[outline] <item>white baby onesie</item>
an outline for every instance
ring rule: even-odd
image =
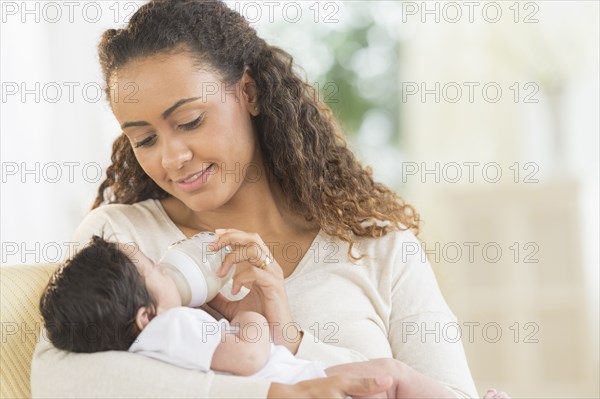
[[[206,372],[210,370],[213,355],[222,338],[222,334],[235,333],[235,330],[226,319],[217,320],[203,310],[185,307],[177,307],[155,317],[143,330],[128,351],[164,361],[183,368],[194,369]],[[283,346],[271,344],[271,351],[269,359],[264,368],[249,377],[280,383],[290,384],[309,379],[325,377],[324,365],[317,361],[309,361],[295,358],[289,350]]]

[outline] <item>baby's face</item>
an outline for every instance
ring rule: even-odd
[[[161,265],[157,264],[147,257],[138,249],[132,252],[130,247],[123,251],[126,253],[144,279],[145,284],[147,289],[156,302],[157,306],[157,315],[171,308],[182,306],[182,300],[174,281],[165,271]]]

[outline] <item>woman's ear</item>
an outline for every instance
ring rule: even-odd
[[[152,319],[154,315],[150,307],[142,307],[138,309],[135,320],[136,325],[140,331],[142,331]]]
[[[258,93],[257,86],[255,81],[250,75],[250,71],[249,67],[245,67],[244,72],[240,84],[244,99],[248,110],[251,115],[256,116],[260,114],[260,110],[258,104]]]

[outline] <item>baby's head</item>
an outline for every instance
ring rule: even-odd
[[[109,242],[95,235],[89,244],[70,259],[53,274],[40,300],[40,309],[50,341],[59,349],[77,352],[94,352],[110,350],[127,350],[142,330],[154,316],[176,306],[181,306],[181,299],[174,282],[162,269],[133,246]]]

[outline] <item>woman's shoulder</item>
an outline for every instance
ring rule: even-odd
[[[158,200],[151,199],[132,204],[108,204],[98,207],[87,214],[75,231],[73,240],[84,244],[88,242],[93,235],[98,235],[110,240],[128,243],[135,243],[143,247],[144,253],[152,259],[159,255],[158,250],[162,250],[172,243],[184,237],[182,234],[168,217]]]
[[[356,257],[361,257],[356,263],[378,268],[384,267],[391,264],[406,263],[416,260],[423,260],[422,253],[421,243],[412,231],[401,224],[396,226],[392,222],[376,220],[377,221],[364,222],[363,226],[371,225],[375,223],[379,226],[388,226],[389,228],[384,235],[376,237],[353,235],[352,254]],[[341,262],[346,263],[353,263],[347,256],[350,244],[337,237],[322,233],[319,245],[330,252],[337,254],[336,259]]]
[[[377,225],[379,227],[388,227],[387,231],[385,234],[378,237],[362,236],[355,235],[353,239],[356,243],[356,247],[367,249],[377,248],[386,252],[392,251],[394,252],[401,251],[409,247],[413,247],[420,248],[420,244],[417,238],[411,229],[400,223],[396,225],[392,221],[370,220],[362,223],[364,227],[373,225]]]
[[[135,218],[141,216],[149,216],[147,215],[162,216],[161,213],[162,208],[159,200],[152,199],[148,199],[132,204],[121,204],[115,203],[105,204],[98,207],[89,212],[88,217],[109,217],[119,215],[130,218]]]
[[[108,204],[102,205],[90,211],[83,219],[77,230],[104,230],[118,231],[135,226],[142,228],[148,224],[152,224],[153,221],[164,219],[160,212],[159,207],[156,200],[151,199],[133,204]]]

